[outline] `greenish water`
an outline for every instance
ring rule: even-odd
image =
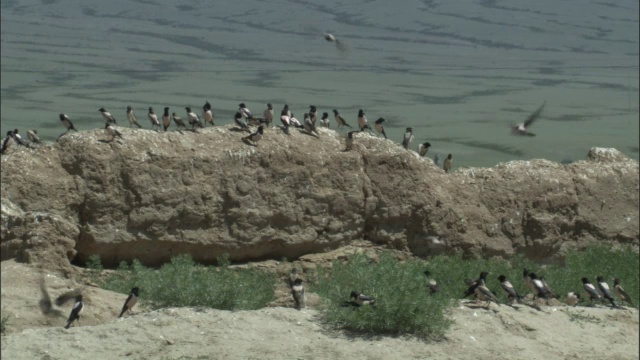
[[[44,139],[54,140],[63,130],[57,115],[67,113],[79,130],[104,126],[98,108],[104,106],[126,127],[125,107],[131,105],[144,126],[150,129],[145,110],[151,105],[158,113],[165,105],[185,118],[185,105],[200,111],[206,99],[212,103],[217,124],[231,123],[239,102],[245,102],[252,111],[260,114],[268,101],[273,103],[277,113],[286,102],[300,118],[312,103],[321,113],[336,108],[353,124],[361,107],[371,121],[384,116],[388,137],[400,143],[405,127],[412,126],[416,138],[413,147],[426,140],[433,145],[429,153],[454,154],[454,166],[487,166],[514,159],[546,158],[554,161],[583,159],[592,146],[613,147],[638,160],[639,18],[638,1],[585,2],[576,0],[442,2],[432,1],[248,1],[225,2],[148,0],[122,1],[1,0],[1,130],[36,128]],[[531,130],[539,136],[523,138],[509,136],[509,123],[522,121],[546,100],[546,109]],[[324,31],[331,31],[344,41],[351,51],[344,53],[321,38]]]

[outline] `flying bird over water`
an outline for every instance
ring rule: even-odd
[[[131,106],[129,105],[126,110],[127,116],[127,118],[131,126],[135,125],[136,126],[141,129],[141,125],[137,122],[137,119],[133,111]]]
[[[337,49],[342,52],[348,52],[349,50],[348,46],[343,42],[335,37],[336,36],[330,33],[325,33],[324,35],[324,39],[329,42],[335,43]]]
[[[540,115],[546,103],[546,100],[537,110],[528,117],[526,121],[517,125],[512,125],[511,127],[513,135],[528,136],[535,136],[535,134],[528,131],[528,129],[532,124]]]
[[[107,123],[112,124],[110,123],[117,124],[116,119],[113,117],[114,116],[107,111],[106,111],[104,107],[103,107],[99,109],[99,111]]]
[[[387,138],[383,125],[383,122],[385,122],[385,120],[384,118],[380,118],[375,121],[374,127],[377,133],[383,135],[386,140]]]

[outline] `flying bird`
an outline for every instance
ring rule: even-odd
[[[387,138],[383,125],[382,125],[385,120],[384,118],[380,118],[375,121],[374,127],[378,134],[382,134],[383,135],[386,140]]]
[[[546,103],[546,100],[537,110],[528,117],[526,121],[517,125],[511,125],[512,133],[513,135],[528,136],[535,136],[535,134],[528,131],[529,128],[532,124],[540,115]]]
[[[133,287],[135,288],[132,288],[130,293],[125,302],[122,308],[120,315],[118,316],[119,318],[123,316],[126,311],[127,313],[127,310],[130,314],[133,307],[136,303],[137,303],[139,294],[139,288],[137,287]]]
[[[334,34],[329,33],[325,33],[323,36],[326,41],[333,43],[335,43],[337,49],[342,52],[347,52],[349,51],[349,47],[344,43],[340,40],[336,38]]]
[[[126,109],[127,118],[131,126],[135,125],[136,126],[141,129],[141,125],[137,122],[137,119],[133,111],[131,106],[129,104]]]
[[[79,319],[81,314],[84,307],[83,300],[82,302],[83,296],[81,295],[77,295],[75,301],[74,307],[73,307],[66,324],[64,328],[69,330],[70,325],[75,321],[77,321],[79,326]]]
[[[403,137],[402,146],[407,150],[413,140],[414,137],[412,133],[412,129],[411,127],[407,127]]]

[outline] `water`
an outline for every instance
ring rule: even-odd
[[[103,121],[97,109],[104,106],[126,127],[125,107],[131,104],[144,127],[151,128],[145,113],[150,105],[159,113],[165,105],[185,118],[185,105],[200,110],[206,99],[212,103],[217,124],[231,123],[239,102],[245,102],[254,113],[261,113],[267,102],[272,102],[277,113],[287,102],[299,119],[312,103],[322,112],[336,108],[354,125],[359,107],[365,110],[370,122],[384,116],[388,138],[400,143],[405,127],[414,127],[414,148],[424,140],[433,144],[429,155],[453,153],[455,166],[491,166],[507,160],[544,158],[556,161],[583,159],[591,146],[613,147],[638,160],[639,147],[639,12],[637,0],[588,2],[573,0],[444,2],[432,1],[353,1],[253,0],[228,2],[148,0],[120,1],[1,0],[1,130],[36,128],[44,139],[54,140],[63,130],[57,114],[66,112],[79,130],[103,127]],[[546,100],[547,104],[542,116],[531,129],[538,136],[525,138],[509,136],[509,123],[522,121]],[[336,34],[350,49],[345,54],[321,37],[326,30]]]

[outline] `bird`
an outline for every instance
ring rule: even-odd
[[[605,299],[609,300],[613,308],[614,307],[618,307],[618,305],[615,301],[608,284],[607,284],[602,275],[598,275],[597,278],[598,288],[602,294],[602,295]]]
[[[289,106],[288,104],[284,104],[283,109],[283,110],[286,114],[287,116],[291,117],[293,116],[290,110],[289,111]]]
[[[310,105],[309,108],[309,113],[308,113],[312,123],[313,123],[314,127],[315,127],[317,120],[317,110],[316,106],[312,105]]]
[[[263,111],[263,115],[262,122],[265,123],[267,128],[268,128],[273,120],[274,115],[272,103],[267,103],[267,107],[268,108]]]
[[[15,143],[20,146],[26,146],[26,144],[19,133],[19,131],[18,129],[14,129],[13,133],[12,131],[12,136]]]
[[[366,115],[363,110],[364,109],[359,109],[358,114],[358,125],[360,129],[360,131],[364,131],[366,129],[370,129],[369,125],[368,127],[368,122],[366,116]]]
[[[173,121],[174,121],[176,125],[178,130],[181,128],[185,128],[186,130],[186,127],[181,117],[177,116],[175,112],[173,112],[172,115]]]
[[[66,114],[61,114],[63,113],[59,114],[59,117],[63,125],[67,130],[67,131],[71,130],[78,131],[74,128],[73,124],[70,119]]]
[[[567,305],[574,306],[575,306],[579,303],[580,299],[580,295],[578,293],[574,292],[570,292],[568,293],[567,294],[566,301]]]
[[[129,104],[126,109],[127,118],[131,126],[135,125],[136,126],[141,129],[141,125],[137,122],[137,119],[133,111],[131,106]]]
[[[501,275],[497,278],[500,282],[502,288],[507,295],[507,297],[512,303],[515,299],[515,301],[520,302],[521,297],[517,292],[511,283],[507,280],[506,276],[502,275]]]
[[[208,124],[215,125],[214,122],[214,116],[211,109],[212,108],[210,103],[207,100],[203,106],[203,118],[205,127]]]
[[[118,318],[122,317],[124,313],[128,311],[130,313],[134,305],[137,303],[139,294],[139,288],[137,287],[133,287],[129,295],[125,301],[120,314]]]
[[[31,130],[27,130],[27,136],[33,144],[34,143],[40,144],[42,143],[38,136],[37,135],[37,130],[33,129],[29,129]]]
[[[152,107],[149,107],[148,110],[148,117],[151,123],[152,127],[152,129],[156,127],[157,125],[158,129],[158,132],[161,125],[159,120],[157,116],[154,112]]]
[[[162,123],[165,133],[169,127],[171,123],[171,118],[169,114],[169,107],[165,107],[164,110],[164,112],[162,118]]]
[[[354,138],[354,134],[358,131],[351,131],[347,133],[346,143],[346,147],[344,151],[349,151],[353,149]]]
[[[238,111],[242,114],[242,116],[246,118],[247,120],[253,118],[253,116],[250,110],[246,107],[245,103],[241,103],[240,102]]]
[[[113,127],[108,123],[105,123],[105,133],[112,138],[111,139],[110,141],[116,140],[115,139],[116,136],[122,139],[123,139],[122,135],[118,130]]]
[[[10,146],[14,143],[13,132],[14,131],[9,130],[8,132],[7,130],[6,136],[2,144],[1,152],[0,153],[3,154],[5,153]]]
[[[425,142],[418,145],[418,152],[420,156],[424,157],[427,153],[431,145],[429,142]]]
[[[333,108],[334,117],[338,128],[345,126],[351,128],[353,127],[347,123],[344,119],[339,113],[338,110],[334,109]]]
[[[236,124],[242,130],[251,133],[251,131],[248,126],[246,122],[244,121],[242,113],[239,110],[235,115],[234,120]]]
[[[629,305],[634,306],[633,302],[628,294],[622,287],[620,284],[621,280],[618,278],[616,278],[612,281],[614,281],[614,291],[622,301],[627,302]]]
[[[517,125],[511,125],[512,134],[522,136],[537,136],[533,133],[529,133],[528,129],[532,124],[540,115],[546,103],[546,100],[537,110],[528,117],[526,121]]]
[[[106,111],[104,107],[102,107],[97,111],[99,111],[107,123],[112,123],[117,125],[116,119],[110,113]]]
[[[601,296],[591,282],[585,277],[584,276],[581,280],[583,284],[583,287],[585,291],[589,297],[591,301],[592,304],[594,300],[601,300]]]
[[[452,164],[452,154],[448,154],[447,158],[444,160],[443,167],[444,171],[447,173],[451,170]]]
[[[281,113],[280,119],[283,126],[282,127],[284,133],[288,135],[290,135],[289,129],[290,125],[290,116],[288,115],[288,111],[287,109],[283,109]]]
[[[325,33],[323,36],[326,41],[333,43],[335,43],[337,49],[342,52],[348,52],[349,50],[348,46],[338,39],[333,34],[329,33]]]
[[[541,276],[540,279],[545,288],[545,290],[550,297],[554,298],[558,298],[558,297],[554,291],[552,291],[550,287],[544,277],[545,276]]]
[[[375,121],[374,127],[378,134],[382,134],[383,135],[386,140],[387,138],[383,125],[382,125],[385,120],[385,119],[381,117]]]
[[[293,114],[292,114],[289,119],[291,125],[297,128],[304,128],[304,125],[301,124],[298,119],[297,120]]]
[[[414,137],[412,132],[412,128],[410,127],[406,128],[403,139],[402,144],[405,149],[409,149],[408,148],[413,140]]]
[[[75,299],[75,303],[70,314],[66,324],[65,329],[69,329],[70,325],[74,322],[72,321],[77,321],[79,326],[79,319],[83,309],[84,308],[83,297],[82,295],[77,295]],[[107,126],[109,125],[108,123]]]
[[[531,278],[529,275],[529,270],[526,268],[524,268],[523,271],[523,281],[525,285],[529,290],[529,291],[534,292],[535,290],[535,289],[531,280]]]
[[[317,137],[319,137],[319,134],[316,128],[315,123],[311,118],[310,114],[305,112],[304,117],[304,128],[306,132],[310,134],[314,134]]]
[[[321,126],[322,127],[330,128],[330,123],[329,116],[328,112],[323,112],[322,116],[320,120]]]
[[[374,297],[365,295],[359,292],[354,290],[355,291],[351,291],[350,298],[350,299],[356,306],[371,305],[375,305],[376,301]]]
[[[485,271],[483,271],[477,280],[468,279],[464,280],[468,287],[463,294],[463,298],[465,298],[471,295],[475,294],[477,287],[481,284],[487,283],[486,282],[486,277],[487,277],[489,273]]]
[[[474,295],[475,294],[477,299],[481,301],[487,301],[487,307],[491,301],[492,302],[493,302],[499,305],[500,305],[500,303],[496,296],[487,288],[484,282],[479,282],[474,291]]]
[[[192,128],[193,129],[197,126],[201,128],[203,128],[204,127],[198,116],[198,115],[193,112],[192,111],[190,107],[185,107],[186,112],[187,110],[187,115],[188,121]]]
[[[304,307],[305,307],[305,296],[303,283],[302,279],[298,278],[296,278],[291,286],[292,294],[295,304],[295,308],[299,310]]]
[[[262,125],[260,125],[256,131],[247,136],[242,138],[242,140],[249,140],[253,142],[256,147],[257,145],[257,141],[261,140],[263,137],[263,132],[264,130]]]
[[[535,273],[529,273],[529,276],[531,280],[532,286],[534,290],[534,298],[543,298],[547,299],[549,295],[543,283],[537,276]]]

